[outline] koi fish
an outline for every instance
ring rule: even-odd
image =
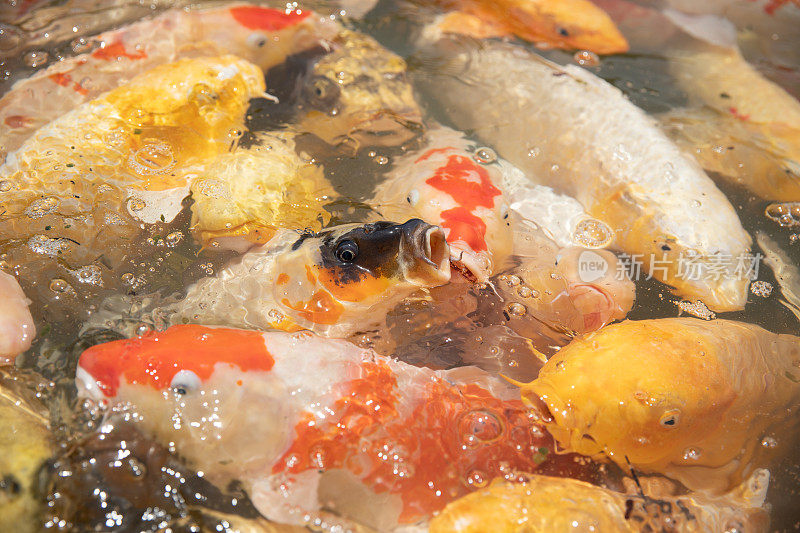
[[[30,301],[26,297],[16,278],[0,270],[0,363],[6,364],[12,363],[16,356],[29,348],[36,333],[34,322],[28,307]]]
[[[478,137],[495,147],[500,155],[520,167],[529,177],[577,199],[591,215],[607,223],[613,229],[612,247],[640,258],[657,279],[674,287],[677,293],[691,299],[700,299],[711,308],[719,311],[741,309],[746,301],[748,280],[734,274],[732,265],[724,276],[707,275],[717,256],[737,257],[746,253],[751,241],[730,203],[693,159],[681,152],[643,111],[628,101],[618,89],[577,66],[559,66],[521,48],[502,42],[487,42],[472,49],[440,43],[430,54],[441,56],[425,63],[437,66],[419,75],[419,85],[443,108],[455,126],[475,132]],[[686,276],[680,271],[681,262],[690,256],[700,271],[699,276]]]
[[[444,284],[450,280],[449,251],[442,229],[413,218],[402,225],[384,221],[368,224],[348,224],[326,229],[315,234],[281,230],[266,244],[251,250],[213,277],[200,280],[189,288],[185,299],[169,308],[171,323],[192,322],[259,329],[274,328],[289,331],[307,329],[326,336],[345,337],[361,328],[365,329],[383,319],[387,310],[418,289]]]
[[[768,470],[759,469],[746,481],[730,493],[720,497],[697,494],[659,498],[638,494],[624,494],[577,480],[535,474],[528,476],[522,484],[498,480],[485,488],[467,495],[447,505],[441,513],[431,520],[429,533],[479,533],[490,530],[499,533],[511,533],[523,530],[533,532],[556,531],[612,531],[633,533],[646,530],[659,531],[707,532],[736,530],[740,531],[767,532],[769,524],[769,514],[763,506],[770,477]]]
[[[550,415],[547,426],[559,444],[569,451],[594,456],[602,454],[623,467],[663,474],[677,480],[693,490],[727,491],[792,445],[800,406],[800,341],[796,336],[774,334],[754,325],[724,320],[704,321],[685,317],[627,322],[611,325],[562,349],[546,363],[535,380],[523,387],[523,398],[530,404],[546,405]]]
[[[416,216],[440,225],[446,233],[455,264],[461,265],[476,279],[485,281],[487,277],[501,270],[514,249],[514,230],[519,228],[517,217],[525,219],[524,223],[540,229],[560,245],[585,244],[582,236],[576,236],[579,227],[590,218],[579,203],[572,198],[554,193],[551,188],[531,184],[520,171],[508,162],[498,158],[491,148],[479,146],[456,131],[443,127],[429,129],[425,147],[397,160],[387,178],[376,188],[371,204],[386,218]]]
[[[0,152],[10,152],[16,149],[38,128],[108,91],[126,83],[137,75],[153,68],[185,58],[231,54],[264,70],[280,63],[290,54],[319,45],[337,33],[339,26],[328,18],[300,9],[273,9],[247,4],[235,4],[200,10],[172,9],[152,18],[121,27],[90,38],[85,52],[58,62],[26,79],[18,81],[0,100]]]
[[[143,337],[92,346],[80,356],[76,379],[82,394],[114,405],[133,404],[140,425],[160,439],[173,443],[179,453],[215,483],[241,480],[252,502],[265,517],[282,523],[301,524],[322,507],[384,532],[400,523],[416,522],[495,477],[533,471],[558,472],[590,478],[592,465],[549,453],[551,440],[507,385],[474,368],[437,372],[400,363],[344,341],[321,338],[309,333],[259,332],[185,325]]]
[[[266,72],[267,90],[278,99],[262,100],[252,107],[257,111],[248,122],[248,129],[256,131],[270,131],[287,126],[298,133],[310,133],[332,146],[346,145],[357,150],[360,146],[390,146],[399,145],[416,136],[421,129],[421,113],[406,75],[407,65],[402,58],[383,47],[373,38],[358,32],[343,29],[326,44],[288,57],[285,61]]]
[[[545,0],[506,0],[496,1],[472,0],[437,0],[436,4],[448,11],[436,25],[436,31],[447,34],[469,35],[476,38],[505,37],[515,36],[544,48],[557,48],[569,50],[589,50],[599,54],[625,53],[628,49],[628,43],[605,12],[588,0],[571,0],[556,2],[549,2]]]

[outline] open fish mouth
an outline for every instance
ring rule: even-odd
[[[413,284],[426,287],[438,286],[448,282],[451,276],[450,265],[450,250],[443,230],[439,227],[428,224],[419,219],[412,219],[403,224],[403,235],[401,240],[399,260],[406,280]]]

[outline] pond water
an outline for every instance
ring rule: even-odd
[[[92,116],[69,119],[57,133],[79,139],[44,137],[31,149],[7,127],[0,149],[7,161],[21,145],[33,155],[32,169],[45,176],[27,182],[32,195],[10,198],[3,184],[20,176],[0,175],[0,269],[17,277],[28,299],[38,334],[31,348],[2,370],[3,425],[18,427],[17,443],[0,438],[0,466],[0,521],[4,530],[123,531],[289,531],[262,518],[238,480],[220,486],[196,471],[171,444],[152,438],[132,420],[108,415],[105,408],[78,397],[74,380],[79,356],[89,346],[165,327],[156,315],[132,310],[130,300],[149,311],[178,299],[195,281],[218,274],[242,252],[201,238],[192,208],[197,196],[172,198],[172,215],[148,220],[137,214],[151,198],[121,186],[70,188],[66,181],[110,179],[127,160],[101,151],[113,144],[101,124],[103,107]],[[292,70],[311,66],[330,51],[291,49],[266,69],[267,92],[287,94],[279,104],[257,91],[246,102],[241,124],[220,118],[205,130],[181,114],[166,125],[134,134],[166,139],[217,135],[212,149],[178,139],[171,148],[145,141],[148,152],[136,152],[146,168],[139,176],[165,175],[192,159],[262,147],[265,132],[289,134],[300,165],[319,167],[318,214],[304,215],[302,194],[278,206],[277,225],[299,230],[378,220],[380,208],[373,203],[376,186],[389,178],[396,162],[426,146],[426,133],[436,122],[462,130],[479,146],[505,154],[476,128],[462,128],[453,117],[463,113],[458,103],[429,89],[441,76],[457,78],[419,48],[421,29],[441,13],[457,9],[459,2],[381,0],[376,6],[349,0],[272,6],[284,10],[312,10],[355,32],[342,38],[353,42],[363,33],[406,61],[407,73],[386,75],[383,56],[359,52],[326,70],[353,81],[340,117],[381,91],[396,91],[390,83],[410,82],[421,117],[396,119],[387,132],[331,141],[310,100],[296,99],[296,84],[305,83],[323,101],[329,88],[311,84]],[[579,65],[620,90],[634,104],[648,113],[686,151],[696,155],[732,206],[753,242],[759,268],[743,310],[715,312],[714,317],[756,324],[772,332],[800,335],[800,277],[792,273],[800,261],[800,209],[779,195],[766,196],[745,185],[751,171],[784,173],[800,180],[800,163],[776,154],[781,140],[765,130],[725,133],[730,116],[718,121],[714,105],[703,101],[703,94],[716,90],[693,80],[697,72],[712,71],[725,53],[692,34],[710,30],[685,31],[651,15],[659,9],[687,7],[680,3],[603,1],[596,4],[608,11],[630,43],[629,51],[608,56],[544,47],[512,37],[504,38],[560,65]],[[124,70],[140,50],[123,49],[125,56],[81,71],[82,78],[62,74],[55,83],[74,88],[76,100],[29,90],[18,104],[32,116],[5,112],[1,106],[23,81],[116,44],[99,45],[92,37],[142,20],[152,21],[172,9],[201,10],[239,4],[220,2],[123,2],[6,0],[0,8],[0,106],[6,125],[58,119],[85,101],[84,89],[93,99],[139,73]],[[385,322],[349,336],[351,340],[411,364],[443,370],[480,361],[490,371],[530,382],[541,365],[537,350],[550,355],[569,340],[570,332],[544,326],[532,342],[505,328],[511,303],[492,284],[502,283],[497,277],[452,296],[445,287],[414,293],[388,311]],[[710,2],[704,15],[729,17],[743,60],[794,98],[800,97],[800,30],[800,8],[790,2],[769,15],[761,2]],[[774,465],[767,498],[772,530],[800,530],[800,452],[794,450]],[[705,314],[709,308],[672,293],[667,285],[644,275],[636,279],[636,299],[626,318],[639,320]],[[517,80],[483,86],[487,99],[508,99]],[[471,314],[435,302],[465,297],[484,302]],[[87,150],[85,175],[67,175],[80,161],[60,156],[76,148]],[[172,59],[205,55],[186,35]],[[608,465],[606,484],[614,489],[627,473]],[[741,64],[730,66],[732,84],[746,92],[739,79]],[[85,194],[94,195],[89,207],[70,207]],[[798,123],[786,137],[798,151]],[[240,113],[217,98],[218,113]],[[41,202],[29,210],[35,199],[56,198],[57,208]],[[690,71],[693,57],[709,63]],[[495,274],[513,270],[513,258]],[[753,95],[754,100],[774,98],[766,93]],[[402,136],[393,136],[398,123],[404,127]],[[704,56],[710,49],[721,55],[715,59]],[[242,194],[261,189],[253,182]],[[745,177],[730,179],[737,167]]]

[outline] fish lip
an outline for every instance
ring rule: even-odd
[[[431,225],[419,219],[412,219],[402,225],[403,231],[401,240],[399,260],[406,279],[412,284],[427,287],[442,285],[450,280],[450,250],[443,231],[440,227]]]
[[[486,256],[477,253],[468,248],[464,249],[459,247],[451,244],[450,249],[451,253],[450,258],[451,268],[458,271],[469,281],[475,283],[486,283],[491,273],[491,266],[490,262]]]

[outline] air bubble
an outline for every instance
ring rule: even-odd
[[[773,448],[777,447],[778,443],[776,439],[770,436],[766,436],[762,439],[761,444],[762,446],[768,448]]]
[[[518,286],[520,285],[522,281],[520,277],[512,274],[512,275],[507,276],[504,280],[509,286],[513,287]]]
[[[690,447],[685,450],[683,455],[683,459],[689,461],[695,461],[699,459],[701,455],[701,451],[698,448]]]
[[[132,285],[135,280],[135,276],[131,273],[130,272],[122,274],[121,279],[122,282],[127,285]]]
[[[141,175],[151,175],[167,173],[175,167],[177,161],[173,154],[171,146],[164,142],[147,143],[128,157],[128,166],[135,172]]]
[[[535,295],[535,291],[528,287],[523,285],[518,288],[517,293],[521,298],[529,298],[534,296]]]
[[[56,293],[63,293],[67,292],[70,288],[69,284],[64,280],[59,278],[55,278],[50,282],[49,286],[50,290]]]
[[[379,165],[385,165],[389,163],[389,158],[383,155],[377,155],[372,159]]]
[[[47,62],[49,58],[49,54],[45,51],[31,51],[24,55],[23,60],[26,65],[32,68],[39,67]]]
[[[761,297],[766,298],[770,296],[774,286],[770,283],[765,281],[754,281],[751,285],[751,292],[756,295]]]
[[[497,161],[497,155],[494,150],[488,147],[482,147],[477,149],[473,155],[473,159],[477,162],[483,164],[489,164],[493,163]]]
[[[6,192],[10,191],[13,187],[13,183],[9,180],[0,180],[0,192]]]
[[[52,212],[59,204],[59,200],[53,196],[34,200],[28,207],[25,212],[28,217],[33,219],[41,217]]]
[[[128,209],[132,212],[137,212],[143,210],[147,205],[145,201],[140,198],[136,197],[131,197],[128,201]]]
[[[578,64],[582,66],[592,67],[596,67],[600,65],[600,59],[598,55],[593,52],[586,50],[582,50],[577,52],[573,55],[573,60]]]
[[[493,442],[502,436],[504,429],[504,424],[495,414],[487,410],[474,410],[464,414],[459,424],[460,429],[465,442],[470,445]]]
[[[482,488],[488,485],[489,478],[485,473],[479,470],[472,470],[465,478],[465,482],[468,486],[478,488]]]
[[[523,305],[519,303],[515,302],[508,305],[508,314],[515,316],[524,316],[527,312],[527,308]]]
[[[770,219],[776,222],[782,227],[791,227],[800,225],[800,202],[788,202],[784,203],[772,203],[765,208],[765,215]]]
[[[580,221],[576,226],[573,232],[572,239],[574,243],[587,248],[602,248],[608,245],[613,238],[613,233],[610,227],[602,221],[592,218],[587,218]]]
[[[165,241],[168,247],[172,247],[176,246],[183,238],[183,233],[179,231],[175,231],[170,233],[165,237]]]

